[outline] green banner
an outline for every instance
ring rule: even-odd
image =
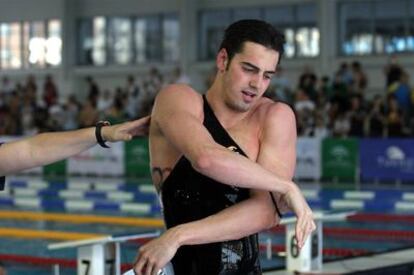
[[[149,159],[148,138],[137,138],[125,143],[125,150],[124,154],[125,158],[125,175],[128,177],[149,177],[150,175]]]
[[[358,159],[358,144],[357,139],[352,138],[342,139],[331,138],[323,139],[322,146],[322,178],[326,179],[343,180],[355,180],[357,171]]]
[[[58,176],[58,177],[62,176],[66,176],[67,172],[67,162],[66,160],[62,160],[45,166],[43,168],[43,176],[50,177],[54,177]]]

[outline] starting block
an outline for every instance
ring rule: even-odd
[[[72,241],[57,243],[48,245],[48,250],[53,250],[69,248],[77,248],[77,275],[120,275],[121,260],[120,243],[131,240],[150,238],[154,238],[159,236],[161,232],[159,231],[153,231],[155,232],[150,232],[133,235],[120,235],[108,236],[84,240]]]
[[[323,242],[323,222],[344,221],[349,216],[355,214],[355,212],[351,212],[332,214],[325,214],[318,212],[314,214],[314,219],[316,226],[316,230],[312,232],[312,233],[305,242],[304,245],[300,251],[298,250],[295,235],[296,217],[283,218],[280,223],[286,225],[286,239],[285,243],[286,247],[286,269],[290,271],[297,271],[301,272],[318,271],[322,271],[322,262],[323,256],[322,252]]]

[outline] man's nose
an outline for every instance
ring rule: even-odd
[[[250,79],[250,83],[249,83],[251,87],[257,89],[257,90],[261,90],[262,84],[263,86],[263,81],[262,77],[258,74],[251,77],[253,78]]]

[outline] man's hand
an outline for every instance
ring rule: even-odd
[[[287,206],[294,212],[297,217],[296,227],[296,231],[295,235],[299,250],[301,249],[308,237],[316,228],[313,218],[313,213],[299,189],[295,184],[290,191],[283,195],[282,199],[286,202]]]
[[[144,136],[148,135],[148,133],[151,117],[147,116],[136,120],[111,126],[102,127],[102,135],[104,140],[111,142],[122,141],[126,141],[130,140],[135,136]]]
[[[179,247],[178,240],[172,229],[170,229],[158,238],[151,241],[142,246],[139,250],[138,256],[133,268],[136,275],[157,275],[158,271],[164,267],[174,256],[176,252]]]

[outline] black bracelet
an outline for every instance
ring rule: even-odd
[[[272,199],[273,204],[275,207],[276,212],[280,219],[283,217],[282,213],[281,213],[274,197],[274,196],[272,192],[269,192],[269,193],[271,197],[271,201]]]
[[[104,142],[107,142],[103,139],[102,135],[101,130],[103,126],[110,126],[110,123],[107,121],[99,121],[96,125],[95,131],[95,135],[97,142],[101,147],[106,148],[111,148]]]

